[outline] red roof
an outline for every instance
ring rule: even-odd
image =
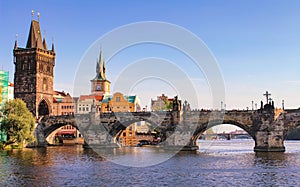
[[[95,95],[81,95],[79,99],[80,101],[88,99],[94,99],[98,101],[102,101],[103,100],[103,96]]]

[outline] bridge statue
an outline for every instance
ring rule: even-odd
[[[239,127],[246,131],[251,136],[255,142],[254,151],[274,151],[281,152],[285,151],[284,142],[284,138],[289,128],[292,128],[300,125],[300,109],[288,110],[275,109],[270,105],[266,104],[263,108],[256,110],[238,111],[240,110],[224,111],[213,111],[209,110],[193,111],[188,110],[180,111],[140,112],[129,112],[117,113],[109,112],[98,114],[100,113],[93,112],[86,114],[71,116],[52,116],[44,117],[39,123],[36,129],[37,145],[44,146],[47,144],[47,137],[58,128],[68,124],[73,126],[80,130],[84,137],[87,144],[91,146],[104,147],[115,147],[119,146],[117,140],[121,132],[132,123],[141,121],[145,121],[151,124],[158,129],[164,134],[165,139],[162,143],[161,147],[170,148],[174,148],[182,150],[195,150],[199,148],[196,145],[198,139],[204,131],[211,127],[222,124],[231,124]]]

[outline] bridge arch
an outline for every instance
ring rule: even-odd
[[[47,139],[49,135],[50,135],[55,131],[61,127],[68,125],[69,125],[75,128],[82,134],[75,121],[75,119],[73,115],[68,115],[66,116],[45,116],[41,118],[37,127],[36,128],[37,135],[39,140],[38,141],[43,144],[43,143],[47,143]]]
[[[143,121],[148,123],[152,126],[150,127],[156,127],[157,124],[154,122],[150,120],[146,119],[134,119],[136,120],[131,120],[120,122],[121,121],[116,122],[114,126],[116,127],[110,130],[112,131],[109,132],[110,136],[114,138],[115,139],[117,139],[124,130],[132,124],[136,123],[137,122],[141,122]]]
[[[248,133],[252,138],[255,142],[256,140],[255,135],[254,133],[249,126],[245,125],[233,120],[225,120],[221,122],[219,121],[210,121],[207,123],[202,124],[197,127],[193,134],[192,140],[192,144],[195,145],[196,145],[196,142],[199,138],[206,130],[215,126],[226,124],[236,126],[242,129]]]
[[[119,133],[124,130],[129,126],[137,122],[141,122],[143,121],[148,123],[153,127],[159,126],[163,121],[162,115],[164,118],[166,115],[165,113],[161,113],[157,114],[153,112],[133,112],[135,113],[130,113],[130,115],[127,115],[123,116],[124,113],[120,114],[116,113],[110,115],[116,116],[116,121],[114,127],[116,128],[112,128],[109,133],[112,137],[116,137],[117,134],[121,134]]]
[[[64,126],[69,125],[73,126],[75,128],[79,131],[81,130],[74,124],[72,123],[56,123],[54,124],[53,124],[49,127],[45,129],[44,130],[44,135],[46,139],[51,133],[52,133],[56,130]]]

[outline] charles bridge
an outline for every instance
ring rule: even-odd
[[[117,139],[120,133],[128,126],[136,122],[145,121],[149,123],[154,127],[158,129],[165,135],[166,140],[161,144],[167,148],[178,147],[182,150],[193,150],[197,149],[196,142],[204,131],[211,127],[222,124],[231,124],[239,127],[246,131],[251,136],[255,142],[254,151],[276,151],[281,152],[285,151],[284,142],[284,138],[287,132],[290,128],[294,128],[300,125],[300,109],[289,110],[275,109],[267,105],[259,110],[235,110],[227,111],[223,110],[215,111],[206,110],[196,111],[174,111],[148,112],[100,113],[91,112],[88,114],[84,114],[72,116],[47,116],[43,117],[36,128],[35,134],[38,146],[45,146],[47,143],[47,137],[58,128],[67,125],[71,125],[77,128],[83,134],[86,143],[90,146],[114,147],[118,146]]]

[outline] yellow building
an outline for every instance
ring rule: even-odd
[[[122,93],[118,92],[112,95],[106,95],[102,101],[102,105],[101,110],[103,112],[134,112],[141,111],[140,102],[139,98],[135,95],[136,96],[124,96]]]

